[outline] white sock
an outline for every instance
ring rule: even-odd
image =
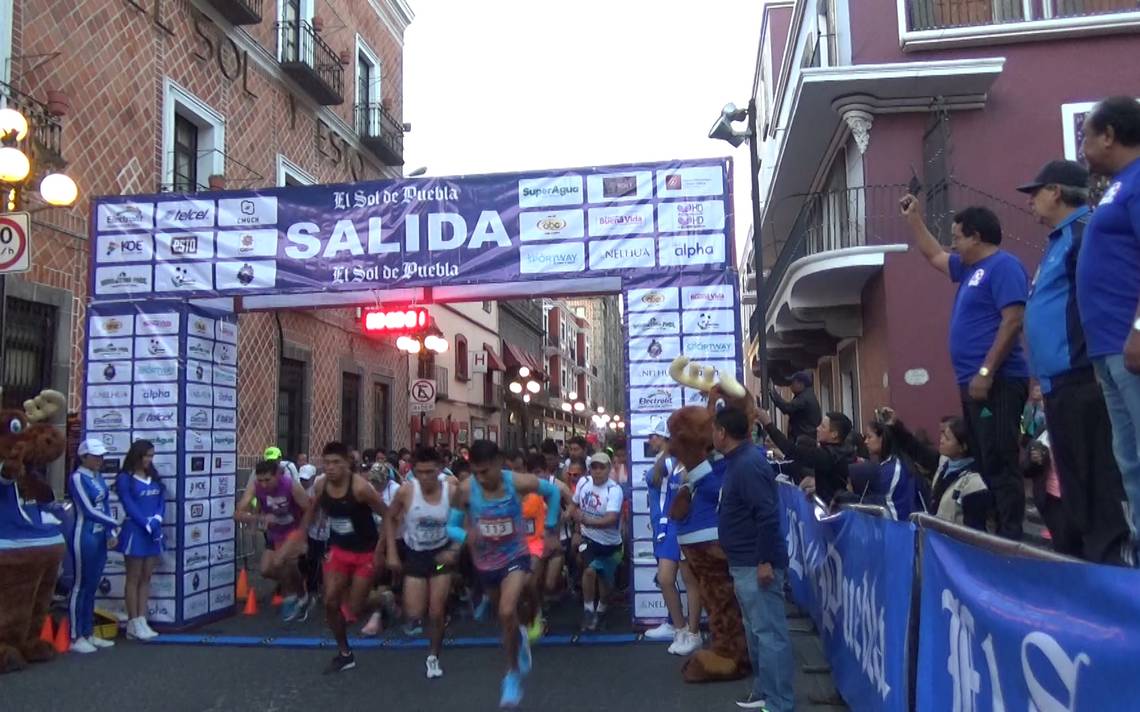
[[[604,613],[605,613],[606,609],[607,608],[605,604],[601,602],[599,602],[598,601],[596,610],[599,614]]]
[[[595,606],[593,602],[585,602],[584,607],[585,611],[593,613],[595,610]]]

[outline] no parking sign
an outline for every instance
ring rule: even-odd
[[[25,212],[0,215],[0,273],[11,273],[24,272],[30,270],[29,214]]]

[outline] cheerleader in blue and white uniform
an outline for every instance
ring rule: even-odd
[[[113,647],[114,643],[94,636],[94,614],[96,593],[103,574],[109,543],[114,543],[119,527],[117,520],[111,516],[109,504],[109,488],[100,473],[107,450],[102,440],[93,438],[81,443],[78,449],[80,465],[67,481],[68,493],[75,506],[75,521],[74,530],[68,543],[74,567],[74,581],[69,599],[69,614],[71,637],[71,651],[79,653],[93,653],[99,648]]]
[[[118,550],[124,555],[126,567],[127,638],[147,640],[159,635],[146,624],[151,578],[160,560],[163,549],[162,519],[165,506],[164,487],[153,465],[154,447],[150,441],[138,440],[132,444],[124,460],[123,468],[117,478],[115,487],[126,514],[118,541]]]

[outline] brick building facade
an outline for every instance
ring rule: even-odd
[[[8,86],[34,98],[64,91],[71,107],[62,120],[62,153],[82,195],[74,207],[33,212],[33,267],[29,273],[7,279],[7,306],[15,299],[51,306],[56,337],[40,358],[48,361],[40,381],[68,392],[70,410],[77,411],[82,401],[83,329],[90,244],[87,239],[89,196],[204,190],[210,185],[246,189],[295,184],[344,182],[399,176],[402,159],[402,44],[412,13],[402,0],[0,0],[0,42]],[[341,437],[358,446],[400,446],[408,441],[406,357],[391,345],[362,337],[352,309],[241,314],[240,323],[239,467],[248,467],[263,447],[276,441],[292,455]]]

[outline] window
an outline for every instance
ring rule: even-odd
[[[342,375],[342,402],[341,425],[341,441],[351,448],[359,448],[360,395],[361,377],[357,374],[345,372]]]
[[[303,427],[304,423],[305,365],[303,361],[283,357],[280,363],[277,411],[277,443],[284,448],[287,456],[291,458],[305,451]]]
[[[383,102],[381,79],[381,64],[379,58],[363,40],[360,35],[356,35],[356,81],[357,133],[366,136],[377,136],[381,134],[380,117],[380,107]]]
[[[223,116],[173,81],[166,79],[164,83],[163,128],[162,185],[165,189],[187,192],[204,189],[211,175],[225,175],[225,120]]]
[[[460,334],[455,337],[455,364],[454,369],[457,381],[466,381],[470,380],[468,359],[468,346],[466,338]]]
[[[385,450],[390,450],[392,445],[390,437],[391,408],[390,389],[389,385],[385,383],[375,383],[373,387],[373,421],[374,425],[373,442],[373,447]]]
[[[848,416],[852,421],[854,428],[860,428],[860,406],[859,399],[860,391],[857,352],[855,344],[851,343],[839,349],[838,362],[840,386],[840,393],[842,412]]]
[[[301,56],[302,51],[312,52],[312,42],[303,43],[301,37],[301,22],[311,22],[314,14],[313,0],[277,0],[278,16],[280,23],[281,40],[278,44],[279,60],[292,61],[303,61],[307,58]]]
[[[52,385],[52,371],[57,315],[56,306],[9,297],[6,302],[2,373],[3,379],[3,408],[21,408],[24,401],[35,397],[44,389]]]
[[[492,307],[493,301],[483,301],[482,304],[483,311],[487,313],[492,313]]]
[[[317,183],[316,178],[282,155],[278,153],[277,158],[277,186],[298,186],[311,185]]]

